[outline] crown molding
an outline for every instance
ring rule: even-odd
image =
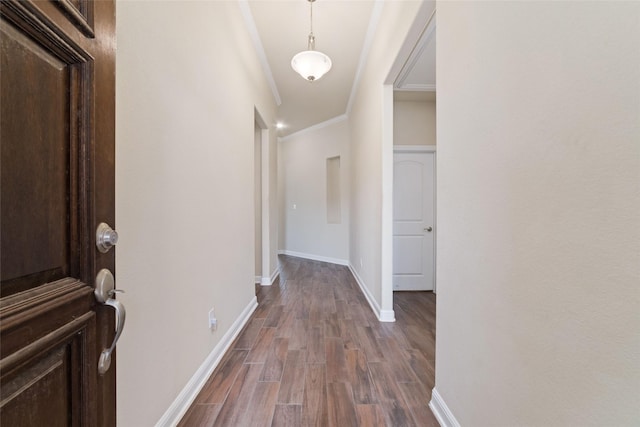
[[[357,69],[352,86],[351,91],[346,110],[347,117],[351,111],[356,93],[361,79],[362,73],[368,57],[375,34],[382,12],[384,1],[382,0],[375,0],[371,16],[361,52]]]
[[[248,0],[237,0],[248,31],[253,43],[264,73],[273,95],[277,106],[281,105],[282,101],[269,64],[252,13],[249,5]]]
[[[338,116],[320,123],[311,126],[303,129],[296,132],[280,138],[278,140],[282,142],[294,137],[300,136],[309,132],[315,131],[329,126],[346,120],[348,119],[348,116],[345,114]]]

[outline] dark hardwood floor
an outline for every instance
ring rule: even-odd
[[[280,255],[281,277],[270,287],[256,287],[259,306],[244,329],[223,359],[181,422],[179,426],[337,426],[426,426],[439,426],[428,406],[434,384],[435,336],[435,294],[428,292],[395,292],[394,297],[395,323],[382,323],[377,320],[347,267]]]

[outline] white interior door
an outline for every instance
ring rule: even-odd
[[[393,201],[394,205],[393,242],[393,290],[433,290],[435,281],[435,220],[435,152],[414,152],[412,153],[394,153],[394,180]]]

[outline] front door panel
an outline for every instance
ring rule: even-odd
[[[113,337],[113,312],[97,303],[93,295],[94,277],[99,268],[114,268],[114,251],[103,255],[95,247],[95,227],[102,221],[114,222],[113,152],[114,148],[114,6],[112,1],[89,2],[85,0],[21,1],[3,0],[1,4],[0,39],[1,50],[0,175],[1,194],[0,213],[1,244],[0,323],[0,425],[115,425],[115,368],[103,376],[97,374],[98,355]]]

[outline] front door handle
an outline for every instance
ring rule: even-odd
[[[430,232],[432,231],[432,227],[431,226],[427,226],[429,227],[424,228],[424,231]]]
[[[114,339],[110,347],[103,350],[100,356],[98,364],[98,371],[100,375],[105,374],[110,367],[111,361],[111,356],[122,333],[124,327],[126,316],[126,312],[123,304],[114,298],[115,294],[123,291],[115,289],[114,284],[114,278],[109,269],[101,269],[96,278],[96,286],[94,294],[98,302],[113,307],[116,313],[116,329]]]

